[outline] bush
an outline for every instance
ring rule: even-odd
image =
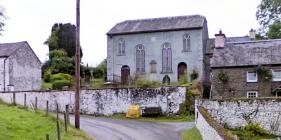
[[[258,123],[254,124],[255,123],[251,123],[242,128],[238,129],[233,129],[232,132],[237,135],[238,135],[241,140],[245,140],[258,139],[264,138],[265,139],[270,138],[274,138],[275,136],[271,134],[266,130],[260,127],[260,125]]]
[[[188,78],[186,74],[183,75],[185,76],[181,76],[179,80],[179,82],[181,85],[189,83],[188,82]]]
[[[194,100],[193,93],[191,90],[188,90],[185,97],[185,101],[182,103],[180,105],[178,113],[182,115],[190,115],[194,114],[195,110],[194,111],[193,100]]]
[[[58,80],[54,81],[52,85],[53,89],[57,89],[61,90],[62,88],[66,86],[70,86],[72,84],[71,81],[65,80]]]
[[[47,69],[44,73],[43,78],[45,82],[50,82],[51,77],[52,73],[51,75],[51,69]]]
[[[51,75],[50,82],[54,82],[58,80],[66,80],[70,82],[74,81],[73,80],[72,76],[68,74],[63,73],[59,73],[57,74]]]

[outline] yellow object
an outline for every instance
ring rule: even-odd
[[[128,108],[128,110],[126,116],[128,118],[139,118],[140,116],[140,106],[138,105],[130,105]]]

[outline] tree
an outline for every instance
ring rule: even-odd
[[[269,26],[269,29],[267,33],[267,37],[271,39],[276,39],[281,38],[281,22],[279,21],[277,22],[276,22]]]
[[[76,26],[69,23],[64,24],[60,23],[55,23],[52,28],[51,34],[50,36],[45,43],[46,44],[49,46],[49,52],[56,50],[62,49],[67,53],[68,57],[72,57],[75,56],[75,50],[76,50],[75,46],[76,46],[75,42],[76,32]],[[82,49],[80,49],[80,54],[81,58],[83,54],[82,52]]]
[[[258,9],[256,13],[256,17],[258,21],[262,27],[260,29],[260,34],[265,35],[267,35],[268,29],[269,31],[270,26],[281,21],[281,1],[279,0],[262,0],[260,6],[259,4]],[[280,30],[278,31],[277,29],[277,32],[281,32]],[[274,29],[276,28],[271,28]],[[276,32],[275,30],[274,32]]]
[[[72,58],[67,56],[67,53],[63,50],[52,50],[49,54],[50,59],[43,64],[42,69],[43,72],[49,71],[52,73],[50,74],[65,73],[73,75],[74,73],[74,64],[75,64],[73,56]]]
[[[4,13],[4,9],[1,5],[0,7],[0,36],[1,34],[2,36],[1,31],[3,31],[3,27],[5,26],[4,19],[5,21],[6,17]]]

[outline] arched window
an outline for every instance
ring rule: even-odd
[[[190,42],[190,35],[188,34],[184,34],[183,37],[183,50],[184,52],[188,52],[191,51]]]
[[[125,40],[121,38],[120,40],[119,38],[118,47],[118,55],[125,55]]]
[[[171,44],[169,43],[164,43],[162,46],[162,72],[167,73],[173,72],[172,71],[172,53]]]
[[[144,73],[145,71],[145,49],[143,45],[141,44],[140,44],[136,46],[136,72],[139,73]]]

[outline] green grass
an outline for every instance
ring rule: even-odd
[[[236,135],[238,136],[240,140],[258,140],[271,139],[275,139],[277,136],[269,134],[264,135],[260,136],[257,135],[252,133],[253,132],[246,131],[248,130],[236,129],[230,129],[230,131],[231,133]]]
[[[50,134],[50,139],[56,139],[56,121],[54,117],[46,116],[43,112],[39,111],[35,112],[27,111],[24,109],[20,109],[23,107],[11,106],[1,103],[0,103],[0,140],[45,140],[46,138],[46,134]],[[69,127],[69,131],[68,133],[64,133],[62,125],[61,124],[62,139],[65,140],[91,140],[91,138],[83,133],[82,131],[77,130],[72,127]]]
[[[42,80],[41,86],[41,90],[52,89],[52,83],[47,83],[43,81]]]
[[[182,140],[202,140],[202,138],[199,131],[196,127],[192,127],[194,128],[189,129],[182,133]]]
[[[183,115],[177,115],[179,116],[174,116],[168,117],[164,116],[156,117],[141,117],[134,120],[145,121],[160,122],[190,122],[194,120],[194,115],[188,115],[190,116],[186,115],[185,116]],[[129,119],[131,118],[126,118],[126,115],[124,114],[115,114],[109,117],[112,117],[110,118],[119,119]]]
[[[104,80],[102,79],[92,79],[91,82],[91,87],[94,88],[103,88],[104,86]]]

